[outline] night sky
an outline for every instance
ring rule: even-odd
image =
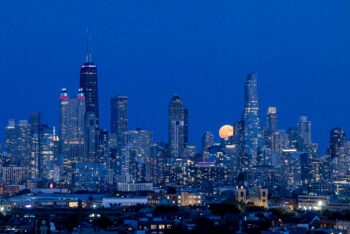
[[[109,103],[112,96],[118,94],[129,96],[129,129],[139,128],[154,130],[154,140],[167,140],[167,125],[168,105],[173,94],[178,93],[189,110],[189,127],[190,141],[199,145],[201,133],[208,130],[218,135],[220,125],[231,124],[240,119],[243,107],[243,91],[246,74],[253,71],[258,73],[258,86],[261,103],[262,122],[265,126],[265,114],[268,106],[277,106],[279,128],[284,129],[296,124],[299,115],[307,115],[312,122],[312,140],[320,143],[320,154],[323,154],[328,143],[329,130],[334,127],[343,127],[350,137],[350,0],[292,0],[166,0],[138,1],[134,0],[72,1],[32,1],[0,0],[0,91],[1,95],[0,136],[3,143],[4,128],[9,118],[28,119],[30,112],[37,111],[42,113],[42,122],[58,126],[58,98],[61,88],[66,87],[71,96],[75,96],[79,83],[79,70],[85,58],[86,46],[86,28],[92,33],[92,46],[93,60],[98,67],[101,126],[109,129]]]

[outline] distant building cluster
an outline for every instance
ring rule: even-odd
[[[350,142],[346,142],[345,131],[336,127],[330,131],[330,144],[325,156],[318,157],[318,143],[311,142],[311,123],[306,116],[301,116],[299,122],[286,130],[277,129],[277,107],[268,107],[265,127],[262,126],[260,116],[260,102],[257,85],[257,73],[248,74],[245,85],[244,106],[241,119],[233,123],[233,133],[226,132],[232,128],[224,129],[224,136],[219,143],[214,142],[214,134],[208,131],[203,133],[200,147],[189,142],[189,113],[179,95],[173,95],[168,108],[168,143],[153,142],[153,131],[140,129],[130,130],[128,126],[128,97],[119,95],[111,98],[110,105],[110,130],[101,129],[99,113],[97,67],[91,60],[91,56],[87,56],[86,63],[80,67],[80,87],[75,97],[63,88],[59,97],[59,123],[58,130],[41,122],[40,113],[35,112],[31,113],[28,120],[10,120],[5,130],[5,148],[1,155],[1,171],[3,184],[22,185],[29,189],[52,186],[56,188],[66,189],[71,192],[84,191],[97,192],[132,191],[143,191],[172,186],[179,189],[193,188],[203,192],[210,192],[214,188],[220,186],[235,186],[239,187],[268,189],[270,197],[290,197],[294,194],[315,195],[329,195],[334,193],[349,192]]]

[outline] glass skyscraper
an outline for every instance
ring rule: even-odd
[[[85,99],[84,95],[80,89],[76,99],[70,99],[66,89],[62,89],[60,97],[60,122],[59,126],[60,138],[60,153],[64,155],[69,157],[70,160],[74,162],[81,161],[84,155],[84,137],[85,107]]]
[[[248,161],[248,167],[255,167],[257,164],[257,152],[261,149],[262,139],[259,114],[259,99],[257,89],[257,73],[249,73],[245,85],[244,111],[243,113],[244,131],[244,152]]]
[[[110,130],[111,134],[115,134],[117,139],[117,145],[121,146],[122,142],[122,133],[128,130],[128,97],[126,96],[121,96],[117,95],[111,99],[111,115]]]
[[[302,147],[304,149],[306,145],[310,145],[312,143],[311,136],[311,122],[307,120],[307,116],[300,116],[300,119],[297,125],[298,125],[298,129],[299,135],[301,142],[300,144]]]
[[[264,130],[264,146],[271,148],[272,146],[272,137],[275,131],[276,133],[277,129],[277,114],[276,107],[269,107],[267,112],[266,125],[266,126]]]
[[[183,105],[182,101],[178,95],[174,95],[169,105],[168,131],[168,133],[169,153],[171,157],[183,157],[184,153],[185,141],[185,137],[187,136],[186,129],[187,129],[186,124],[186,119],[185,109]]]
[[[346,135],[344,130],[340,128],[335,128],[330,131],[330,138],[329,153],[332,159],[336,158],[338,155],[338,149],[341,147],[343,147],[346,141]]]

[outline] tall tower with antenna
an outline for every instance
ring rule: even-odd
[[[95,115],[96,121],[96,129],[100,128],[99,127],[99,116],[98,93],[98,89],[97,70],[97,66],[92,62],[91,43],[91,35],[87,30],[87,40],[86,59],[85,63],[80,68],[80,87],[85,97],[86,113],[90,113]]]

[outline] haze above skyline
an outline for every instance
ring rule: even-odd
[[[300,115],[307,115],[312,124],[312,141],[320,143],[321,156],[328,144],[329,130],[335,127],[342,127],[350,136],[350,108],[348,104],[350,83],[350,2],[345,0],[335,1],[271,1],[268,5],[261,1],[196,1],[139,1],[105,1],[101,2],[89,1],[80,2],[44,1],[29,2],[23,1],[0,1],[0,85],[2,113],[0,119],[1,143],[4,138],[4,128],[10,118],[18,120],[28,118],[31,111],[41,111],[43,123],[58,126],[58,99],[61,88],[66,87],[71,96],[75,96],[78,90],[80,65],[84,64],[86,49],[86,28],[92,33],[92,59],[98,67],[99,96],[101,127],[109,129],[109,118],[110,98],[117,94],[129,96],[129,127],[153,130],[155,140],[167,141],[168,105],[173,94],[178,93],[181,97],[185,107],[189,109],[189,141],[199,145],[201,133],[208,130],[213,132],[218,139],[219,128],[225,124],[231,124],[240,119],[243,109],[244,83],[248,72],[258,72],[258,85],[261,107],[261,123],[265,124],[265,114],[269,105],[277,107],[279,129],[285,129],[296,124]]]

